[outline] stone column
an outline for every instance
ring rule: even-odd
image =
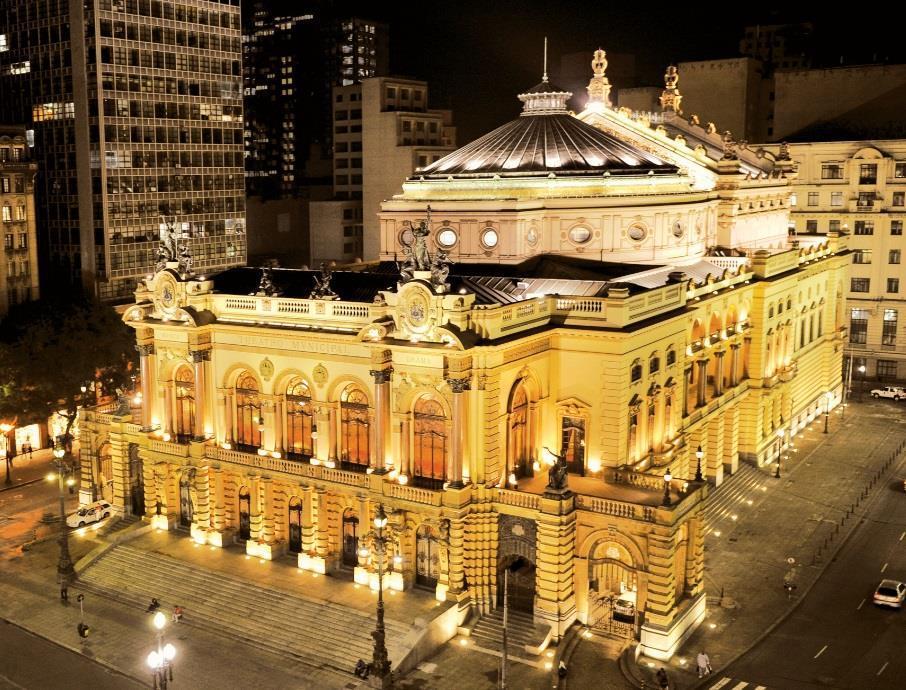
[[[282,396],[275,396],[274,403],[274,450],[282,453],[284,449],[284,432],[286,420],[285,405],[285,398]]]
[[[554,638],[560,639],[576,618],[574,582],[574,561],[563,554],[572,554],[575,550],[576,513],[572,509],[562,515],[560,501],[551,501],[552,507],[556,504],[556,513],[547,513],[544,505],[537,519],[536,564],[536,616],[552,626]]]
[[[407,475],[411,474],[410,461],[410,414],[408,413],[400,417],[400,472]]]
[[[262,521],[261,532],[259,540],[269,544],[275,542],[275,524],[274,509],[273,480],[269,477],[262,477],[261,482],[263,490]]]
[[[649,571],[645,615],[647,624],[663,629],[670,627],[676,614],[676,589],[674,559],[676,555],[674,540],[672,535],[653,533],[648,535],[648,549]]]
[[[317,518],[316,541],[315,549],[318,556],[326,559],[329,553],[329,521],[327,499],[327,490],[319,487],[316,491],[317,503]]]
[[[715,486],[719,486],[723,480],[724,444],[726,412],[724,412],[713,416],[708,425],[708,452],[705,457],[703,471],[707,479],[714,482]]]
[[[250,528],[250,538],[249,542],[256,542],[262,540],[263,517],[261,507],[261,487],[262,479],[258,476],[252,475],[248,477],[248,482],[250,494],[249,516]]]
[[[739,384],[739,372],[738,368],[739,362],[739,357],[740,343],[735,343],[730,345],[731,351],[731,361],[730,384],[734,387]]]
[[[195,479],[195,484],[197,500],[197,504],[194,511],[194,517],[195,525],[204,530],[211,529],[210,487],[210,468],[206,466],[201,468],[196,472]]]
[[[715,352],[716,362],[714,389],[715,389],[715,396],[719,396],[723,393],[724,375],[724,361],[725,351],[721,350]]]
[[[449,583],[449,588],[448,592],[455,601],[464,591],[464,550],[465,528],[465,518],[451,518],[450,523],[449,548],[449,573],[448,577]]]
[[[696,404],[699,408],[707,403],[706,393],[707,373],[708,359],[702,359],[696,361],[698,368],[697,395],[697,400]]]
[[[212,515],[212,528],[216,531],[221,532],[226,528],[225,511],[225,504],[224,495],[225,497],[223,470],[219,468],[215,468],[212,470],[214,482],[214,495]]]
[[[315,548],[315,532],[313,520],[313,495],[312,486],[303,487],[302,500],[302,553],[311,553]]]
[[[393,368],[388,367],[369,371],[375,382],[374,433],[374,451],[371,458],[371,465],[376,473],[382,474],[388,471],[386,440],[388,435],[390,416],[390,382]]]
[[[327,445],[327,456],[329,460],[337,461],[339,457],[338,454],[338,436],[339,432],[338,428],[339,422],[337,403],[328,408],[325,415],[322,408],[319,408],[316,419],[318,420],[319,428],[319,439],[324,438]],[[326,432],[325,436],[321,437],[321,426],[326,424]],[[317,442],[315,445],[317,450]]]
[[[205,349],[191,351],[194,368],[195,388],[195,420],[194,441],[205,441],[205,424],[208,416],[207,405],[207,382],[205,362],[210,359],[210,350]]]
[[[136,348],[140,356],[140,366],[142,401],[142,406],[141,425],[142,431],[149,432],[152,428],[154,391],[153,370],[154,372],[153,359],[155,349],[153,343],[137,344]]]
[[[452,428],[451,449],[447,459],[447,470],[446,475],[450,488],[460,488],[464,487],[463,476],[463,463],[466,446],[467,402],[467,392],[470,388],[470,377],[463,378],[453,378],[446,380],[453,393],[453,421]]]
[[[704,590],[704,531],[702,523],[702,518],[699,516],[688,521],[688,543],[685,567],[686,589],[686,595],[694,598]]]
[[[692,376],[693,368],[691,365],[684,370],[683,404],[683,417],[688,416],[688,402]]]

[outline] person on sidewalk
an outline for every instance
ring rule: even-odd
[[[160,607],[160,602],[156,598],[152,598],[146,610],[146,613],[155,613]]]
[[[175,605],[173,610],[172,619],[174,623],[179,623],[183,615],[183,609],[179,605]]]
[[[703,651],[700,651],[697,656],[698,677],[701,678],[705,675],[711,674],[712,672],[709,655]]]
[[[658,683],[659,688],[662,690],[668,690],[669,686],[669,682],[667,674],[665,668],[661,667],[657,673],[656,676]]]

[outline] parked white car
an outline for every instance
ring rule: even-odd
[[[882,398],[890,398],[897,400],[906,399],[906,389],[895,386],[885,386],[885,387],[874,389],[871,392],[872,397],[877,399]]]
[[[881,581],[873,596],[873,600],[876,605],[888,606],[895,608],[901,608],[906,594],[906,584],[893,580],[886,579]]]
[[[108,517],[112,514],[112,505],[105,501],[98,501],[81,507],[76,512],[66,518],[68,527],[82,527],[88,524],[94,523]]]

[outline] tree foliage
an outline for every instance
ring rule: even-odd
[[[15,419],[19,425],[46,420],[53,412],[59,412],[67,418],[67,435],[76,418],[80,404],[94,404],[94,394],[82,392],[82,387],[91,388],[93,384],[109,394],[124,386],[135,368],[134,332],[126,326],[113,308],[80,298],[48,299],[15,306],[0,324],[0,419],[9,420]]]

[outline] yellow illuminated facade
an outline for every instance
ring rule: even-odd
[[[244,543],[246,552],[267,559],[292,554],[300,568],[348,575],[376,587],[373,558],[359,548],[378,503],[388,510],[393,540],[390,588],[429,587],[438,599],[456,602],[461,619],[489,613],[502,601],[502,572],[511,565],[510,602],[550,629],[547,641],[559,639],[575,621],[594,627],[610,621],[618,598],[635,607],[619,629],[655,658],[669,658],[705,615],[702,513],[709,488],[745,461],[761,465],[776,461],[787,434],[839,401],[845,327],[843,293],[848,263],[844,238],[835,234],[793,247],[786,238],[791,170],[725,146],[719,161],[599,103],[577,117],[565,113],[566,94],[545,81],[522,96],[527,111],[494,141],[465,147],[415,173],[380,211],[382,256],[405,258],[347,272],[236,269],[205,279],[171,262],[146,279],[123,318],[136,330],[142,373],[141,416],[87,410],[82,425],[83,463],[109,458],[113,505],[206,544]],[[559,148],[507,148],[508,136],[524,143],[541,131],[572,133]]]

